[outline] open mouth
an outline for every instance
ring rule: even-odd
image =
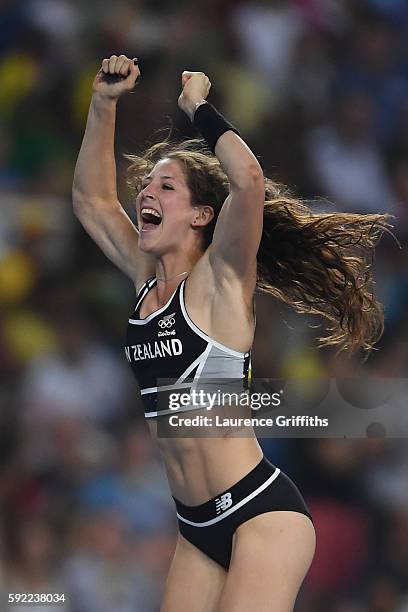
[[[155,210],[151,208],[141,208],[141,231],[148,231],[161,224],[162,218],[160,214]]]

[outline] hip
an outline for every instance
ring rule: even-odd
[[[258,464],[242,478],[226,489],[219,492],[214,497],[199,505],[188,505],[173,497],[176,507],[180,533],[186,539],[225,569],[229,568],[234,533],[240,525],[253,518],[262,514],[276,511],[295,512],[303,514],[313,522],[310,512],[300,491],[290,478],[277,467],[272,464],[263,456]]]

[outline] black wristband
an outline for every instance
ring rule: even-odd
[[[241,135],[238,130],[224,118],[222,114],[217,111],[214,106],[208,103],[199,105],[195,112],[192,121],[193,125],[195,126],[207,143],[214,154],[216,144],[221,135],[227,131],[231,130],[239,136]]]

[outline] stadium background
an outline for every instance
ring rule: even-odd
[[[135,299],[129,282],[99,252],[72,215],[70,193],[74,165],[84,129],[92,79],[103,57],[122,52],[141,58],[142,85],[119,103],[117,130],[119,196],[127,209],[131,206],[123,178],[125,165],[120,153],[138,151],[158,128],[171,125],[180,136],[194,133],[177,106],[182,69],[204,70],[212,80],[211,100],[236,124],[259,158],[267,174],[290,185],[298,195],[320,204],[322,195],[344,211],[393,213],[398,237],[404,246],[408,231],[408,6],[406,0],[225,0],[165,1],[5,0],[0,4],[0,363],[0,505],[0,592],[66,592],[68,603],[55,609],[73,612],[156,612],[174,544],[175,520],[168,489],[154,444],[149,439],[122,348],[126,318]],[[297,602],[297,612],[408,612],[408,448],[405,439],[369,438],[356,439],[271,439],[264,442],[265,453],[299,483],[315,515],[318,538],[317,556]],[[378,251],[375,266],[378,291],[386,312],[385,334],[367,364],[335,359],[330,351],[317,351],[314,342],[317,330],[269,298],[258,299],[258,328],[254,350],[254,375],[260,377],[299,377],[355,376],[366,380],[405,379],[408,368],[408,279],[406,251],[386,237]]]

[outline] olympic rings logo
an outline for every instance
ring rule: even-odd
[[[167,329],[173,326],[175,322],[175,316],[174,318],[175,313],[168,315],[160,320],[159,320],[158,324],[161,329]]]

